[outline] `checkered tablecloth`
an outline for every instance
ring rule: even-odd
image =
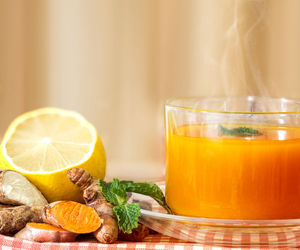
[[[44,250],[60,250],[66,249],[70,250],[81,249],[110,249],[108,250],[117,249],[167,249],[183,250],[190,249],[213,249],[210,247],[203,246],[199,244],[185,242],[180,240],[159,234],[151,235],[145,238],[143,242],[130,242],[120,241],[114,244],[99,244],[95,239],[89,239],[85,241],[76,242],[68,243],[38,243],[6,236],[0,236],[0,243],[1,249],[21,249]],[[220,247],[215,249],[221,249]]]
[[[179,250],[200,250],[229,249],[225,248],[210,246],[205,246],[200,244],[187,242],[159,234],[153,234],[155,235],[150,235],[142,242],[130,242],[120,241],[114,244],[99,244],[96,240],[91,238],[87,239],[81,238],[79,242],[67,243],[39,243],[18,239],[12,237],[4,236],[0,235],[0,249],[6,250],[11,249],[21,249],[44,250],[60,250],[69,249],[67,250],[87,249],[91,250],[95,249],[107,249],[111,250],[116,249],[146,249],[153,250],[159,249],[172,250],[170,249]],[[258,248],[261,249],[275,249],[273,248]],[[257,248],[250,248],[253,249],[259,249]],[[234,248],[237,249],[242,249],[240,248]]]

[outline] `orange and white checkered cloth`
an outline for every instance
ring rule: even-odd
[[[146,249],[153,250],[159,249],[172,250],[170,249],[179,250],[200,250],[223,249],[229,249],[213,246],[214,236],[213,234],[207,235],[207,240],[212,243],[212,245],[206,246],[199,244],[195,243],[191,243],[159,234],[149,235],[149,236],[145,238],[143,242],[130,242],[120,241],[114,244],[102,244],[98,243],[95,239],[90,238],[86,239],[82,238],[80,242],[60,243],[38,243],[6,236],[0,235],[0,249],[8,250],[9,249],[21,249],[44,250],[62,250],[66,249],[70,250],[85,249],[106,249],[110,250],[129,249]],[[268,242],[266,238],[261,238],[261,241],[265,247],[263,248],[250,248],[253,249],[278,249],[276,248],[268,248]],[[251,236],[244,235],[241,239],[243,243],[251,244]],[[281,242],[286,240],[278,236],[278,248]],[[295,241],[299,242],[300,238],[300,234],[295,236],[296,237]],[[229,240],[232,235],[228,234],[223,236]],[[296,248],[296,245],[292,246],[286,249]],[[238,249],[250,249],[248,248],[235,248]]]
[[[21,249],[44,250],[62,250],[69,249],[67,250],[87,249],[91,250],[95,249],[106,249],[110,250],[129,249],[162,249],[169,250],[174,249],[181,250],[204,249],[213,249],[210,247],[205,247],[199,244],[194,243],[190,243],[159,234],[150,235],[145,238],[143,242],[133,242],[119,241],[114,244],[103,244],[97,243],[96,239],[89,239],[85,241],[74,242],[66,243],[38,243],[6,236],[0,235],[0,249]]]

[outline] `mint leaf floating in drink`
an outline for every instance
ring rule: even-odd
[[[251,128],[243,126],[235,128],[230,129],[223,126],[219,124],[218,127],[219,130],[222,134],[223,135],[235,136],[239,137],[256,136],[261,135],[261,134],[258,130]]]
[[[166,203],[164,195],[160,188],[155,184],[150,182],[150,183],[145,182],[141,183],[135,183],[132,181],[120,181],[115,177],[112,182],[106,182],[100,179],[98,183],[101,191],[106,200],[114,206],[113,210],[117,218],[119,228],[125,233],[131,233],[133,229],[138,227],[138,221],[140,214],[140,205],[137,203],[127,204],[128,201],[127,196],[127,192],[132,192],[141,194],[149,196],[158,202],[162,206],[165,208],[168,213],[171,213],[171,210]]]

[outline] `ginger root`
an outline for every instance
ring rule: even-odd
[[[107,201],[101,192],[98,183],[98,179],[94,178],[86,171],[82,169],[78,168],[73,168],[67,171],[67,175],[71,182],[77,185],[83,192],[83,197],[86,204],[91,207],[94,208],[99,216],[103,221],[101,227],[93,234],[99,242],[108,244],[116,241],[118,237],[118,223],[113,211],[113,205],[108,202]]]
[[[65,230],[45,223],[27,223],[25,228],[24,228],[13,237],[32,241],[39,242],[70,242],[75,241],[76,237],[78,234],[71,232]]]
[[[43,205],[49,204],[45,198],[42,194],[26,177],[19,173],[15,171],[4,169],[0,169],[0,203],[14,205],[26,205],[30,206]]]

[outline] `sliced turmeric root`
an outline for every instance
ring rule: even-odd
[[[96,231],[101,225],[102,221],[94,209],[85,205],[76,202],[70,201],[61,201],[50,204],[46,210],[46,219],[44,216],[43,221],[62,228],[68,231],[76,233],[90,233]]]
[[[58,227],[45,223],[40,223],[30,222],[26,224],[26,226],[31,227],[37,229],[41,229],[55,231],[63,231],[65,230]]]
[[[97,213],[94,209],[86,205],[71,201],[59,201],[57,202],[51,203],[45,206],[21,206],[0,208],[0,234],[4,234],[8,235],[13,234],[25,227],[28,222],[47,223],[74,233],[89,233],[94,232],[101,226],[102,222]]]
[[[70,242],[74,241],[77,235],[76,233],[70,232],[60,228],[44,223],[27,223],[25,228],[24,228],[15,235],[16,238],[18,238],[39,242]]]

